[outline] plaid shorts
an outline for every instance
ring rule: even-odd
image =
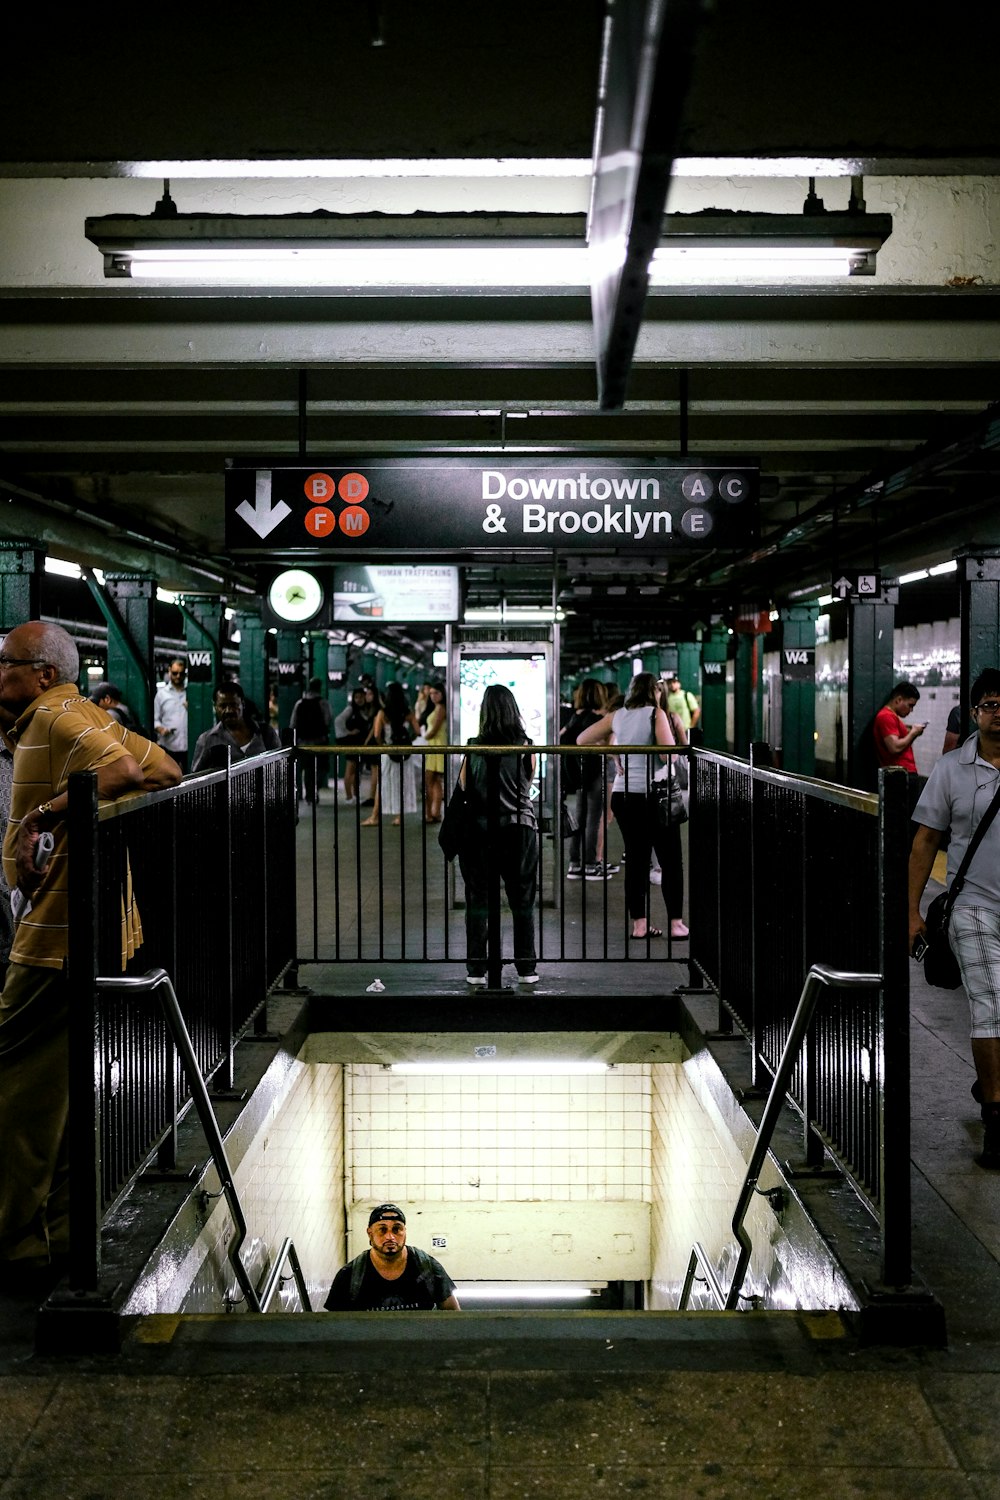
[[[1000,1038],[1000,912],[984,907],[958,907],[952,911],[949,927],[950,940],[961,971],[970,1006],[971,1034],[972,1038]]]

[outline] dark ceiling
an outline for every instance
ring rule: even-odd
[[[571,671],[647,638],[687,638],[697,622],[748,605],[768,606],[851,565],[894,571],[941,560],[965,542],[1000,545],[995,516],[1000,446],[1000,290],[973,277],[936,285],[881,285],[878,278],[840,288],[658,291],[648,297],[623,411],[599,411],[587,298],[567,295],[336,297],[319,292],[181,291],[126,285],[0,288],[0,529],[90,564],[153,567],[165,584],[193,591],[254,587],[254,569],[224,550],[222,467],[228,457],[347,458],[388,454],[578,454],[759,462],[762,476],[760,544],[741,553],[529,562],[467,557],[467,603],[563,603],[565,665]],[[199,18],[197,48],[181,26],[136,34],[72,21],[54,38],[41,15],[3,24],[25,63],[6,85],[3,178],[127,175],[123,163],[167,159],[590,156],[603,7],[574,0],[480,7],[396,4],[303,8],[310,24],[276,30],[272,12],[241,9],[239,29],[211,13]],[[949,176],[1000,171],[1000,126],[991,90],[954,84],[979,72],[988,34],[923,36],[890,5],[854,23],[797,5],[719,3],[703,24],[677,145],[683,157],[826,156],[858,172]]]

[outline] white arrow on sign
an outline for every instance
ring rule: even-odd
[[[256,478],[255,501],[253,506],[247,501],[242,501],[235,511],[261,539],[266,538],[269,534],[291,511],[291,507],[282,500],[272,507],[271,498],[271,471],[257,471]]]
[[[832,588],[839,594],[841,599],[845,598],[852,590],[852,580],[843,577],[835,581]]]

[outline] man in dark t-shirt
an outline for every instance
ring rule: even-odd
[[[327,1311],[461,1310],[453,1282],[438,1260],[418,1248],[406,1246],[406,1217],[397,1205],[386,1203],[372,1209],[367,1230],[371,1248],[350,1262],[337,1273],[324,1306]]]

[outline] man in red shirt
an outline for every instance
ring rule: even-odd
[[[913,742],[924,732],[925,723],[917,723],[907,729],[902,721],[909,716],[920,697],[919,690],[911,683],[902,680],[894,686],[885,704],[875,717],[873,729],[877,757],[881,766],[899,766],[916,776],[916,765],[912,748]]]

